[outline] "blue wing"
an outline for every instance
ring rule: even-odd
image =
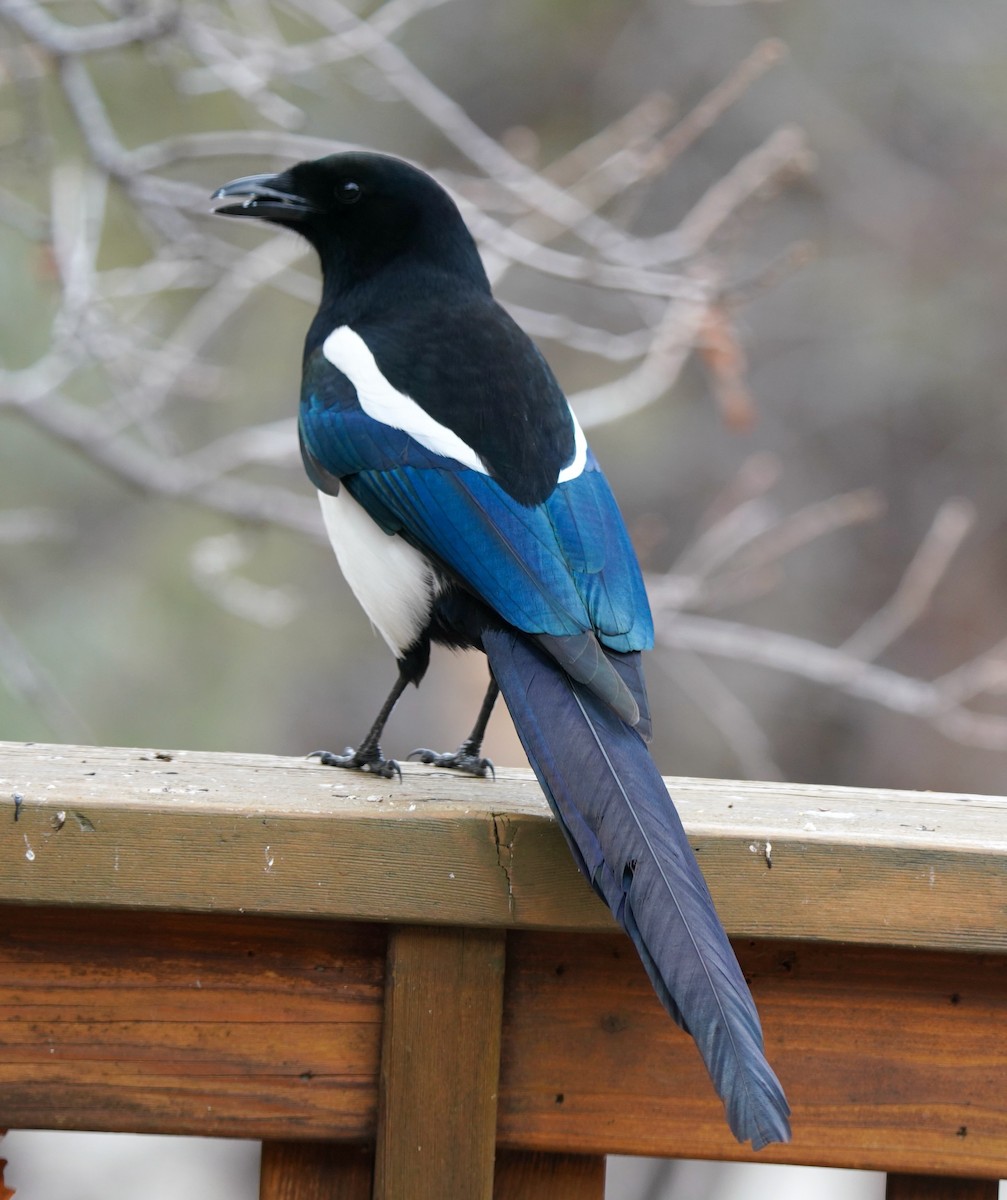
[[[563,638],[593,632],[607,649],[623,652],[649,648],[654,638],[649,608],[638,566],[621,515],[602,472],[590,452],[582,475],[558,485],[543,503],[530,507],[518,503],[493,478],[427,450],[403,432],[370,418],[359,408],[352,385],[329,366],[320,380],[318,370],[307,373],[300,415],[300,431],[309,473],[318,487],[329,491],[338,479],[388,533],[401,535],[431,554],[508,623],[525,632]]]

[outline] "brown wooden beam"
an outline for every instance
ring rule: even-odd
[[[272,1139],[317,1138],[362,1142],[374,1137],[387,931],[379,927],[306,921],[7,906],[0,911],[0,1127],[61,1128]]]
[[[404,927],[393,931],[389,945],[375,1163],[374,1200],[492,1200],[496,1131],[505,941],[503,932],[446,928]]]
[[[605,1158],[598,1156],[552,1154],[528,1152],[501,1151],[497,1157],[495,1186],[492,1200],[604,1200],[605,1184]]]
[[[373,1147],[324,1142],[264,1141],[262,1148],[259,1200],[370,1200],[373,1175]]]
[[[0,772],[10,828],[0,840],[0,902],[327,917],[340,920],[611,931],[614,919],[580,874],[530,772],[499,769],[495,783],[406,763],[401,782],[334,772],[303,760],[269,756],[89,747],[0,744]],[[1007,840],[1004,798],[671,778],[667,781],[729,935],[1007,954]]]
[[[810,943],[735,943],[762,1017],[768,1057],[780,1076],[793,1109],[793,1142],[755,1154],[735,1142],[694,1045],[665,1015],[627,938],[543,933],[509,933],[498,1138],[503,1146],[573,1153],[608,1153],[727,1160],[745,1158],[816,1165],[977,1177],[1007,1174],[1007,1107],[1004,1102],[1007,1055],[1007,957],[840,947]]]
[[[0,1125],[373,1143],[376,1133],[388,929],[380,926],[302,920],[0,906]],[[779,942],[736,945],[762,1014],[770,1060],[781,1075],[794,1109],[794,1142],[762,1152],[761,1160],[978,1178],[1007,1175],[1007,1114],[1002,1093],[1007,1071],[1007,957]],[[508,933],[497,1140],[506,1149],[564,1154],[636,1153],[660,1156],[736,1159],[755,1157],[732,1140],[694,1047],[661,1010],[630,943],[619,935]],[[450,1015],[427,1047],[434,1070],[444,1071],[455,1028]],[[493,1007],[499,982],[494,968],[487,994]]]

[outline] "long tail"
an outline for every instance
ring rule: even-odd
[[[527,754],[580,867],[633,940],[659,997],[675,1021],[694,1037],[737,1138],[759,1150],[770,1142],[790,1140],[789,1107],[779,1083],[765,1058],[762,1033],[756,1008],[666,787],[641,737],[586,687],[571,680],[551,658],[518,634],[490,630],[483,636],[484,647]]]

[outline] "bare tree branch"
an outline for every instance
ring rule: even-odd
[[[784,775],[773,756],[770,741],[755,719],[753,713],[723,683],[701,656],[685,652],[678,652],[671,656],[657,656],[657,661],[666,675],[696,707],[702,710],[734,755],[742,774],[748,778],[767,780],[783,779]]]
[[[955,498],[944,503],[889,601],[869,618],[840,648],[845,653],[867,660],[874,660],[916,622],[926,610],[935,590],[948,571],[954,556],[975,523],[976,514],[973,506],[966,500]]]
[[[212,474],[177,459],[168,459],[149,451],[135,440],[123,437],[109,438],[95,422],[92,414],[55,395],[49,395],[44,403],[7,405],[33,424],[59,441],[77,450],[121,482],[142,492],[187,500],[232,517],[242,523],[277,526],[321,539],[324,535],[316,503],[282,488],[256,484],[232,477],[216,478]]]
[[[695,614],[681,614],[659,624],[658,641],[661,646],[756,664],[794,676],[927,722],[948,737],[967,745],[1000,751],[1007,749],[1007,718],[965,709],[958,701],[965,691],[960,673],[934,681],[922,680],[866,662],[836,649],[784,633]],[[998,673],[1007,679],[1007,665],[999,660]],[[984,655],[984,672],[990,664]]]
[[[152,4],[149,11],[87,26],[68,26],[59,21],[33,0],[0,0],[0,16],[15,25],[25,36],[42,46],[57,58],[119,48],[132,43],[158,39],[173,29],[178,19],[180,4],[171,2]]]

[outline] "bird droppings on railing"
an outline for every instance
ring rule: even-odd
[[[772,842],[768,841],[763,843],[755,842],[750,844],[749,849],[750,853],[755,854],[761,853],[768,869],[771,869],[773,865],[772,856]]]

